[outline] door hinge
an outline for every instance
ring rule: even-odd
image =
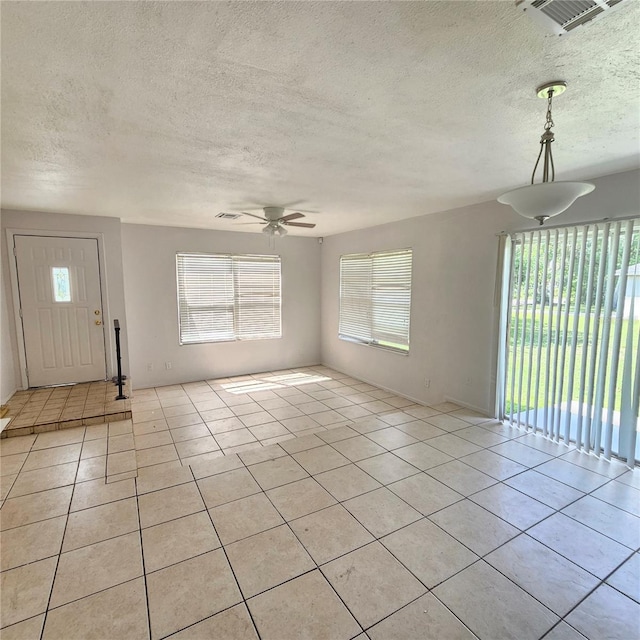
[[[25,367],[25,374],[28,379],[28,368]]]
[[[23,313],[21,307],[19,310],[19,314],[20,318],[23,318]]]
[[[13,255],[16,256],[17,256],[17,250],[15,246],[13,248]]]

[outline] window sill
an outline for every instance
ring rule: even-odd
[[[234,338],[211,340],[194,341],[188,342],[183,342],[179,341],[179,346],[187,346],[207,344],[222,344],[238,342],[248,342],[268,340],[273,340],[282,339],[282,334],[277,336],[256,337],[252,338]]]
[[[372,347],[399,355],[405,356],[409,356],[409,349],[401,349],[394,347],[385,345],[375,342],[369,342],[346,336],[339,335],[338,338],[343,341],[364,346]]]

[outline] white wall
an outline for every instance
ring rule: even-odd
[[[103,290],[105,307],[103,315],[106,329],[107,367],[108,376],[115,375],[115,347],[113,341],[113,319],[119,319],[122,326],[126,328],[127,320],[125,308],[120,229],[120,220],[116,218],[21,211],[3,210],[1,220],[2,236],[0,240],[0,249],[2,256],[2,315],[1,319],[2,335],[2,354],[1,373],[3,402],[7,392],[10,396],[14,389],[21,388],[18,351],[18,346],[9,269],[9,259],[13,259],[8,247],[6,229],[12,229],[28,231],[39,231],[61,235],[65,233],[86,233],[91,237],[98,236],[104,271],[103,280],[106,284],[106,296]],[[126,372],[129,366],[126,336],[122,343],[123,366]],[[11,357],[7,353],[10,349]]]
[[[152,385],[163,385],[231,375],[280,369],[315,364],[320,361],[320,246],[317,239],[288,236],[277,240],[274,250],[270,249],[266,235],[125,224],[122,228],[123,254],[132,382],[136,388]],[[178,336],[175,254],[182,251],[246,254],[278,254],[282,256],[282,321],[283,335],[282,339],[214,343],[179,346]],[[165,362],[171,362],[171,370],[165,369]]]
[[[487,413],[492,411],[494,401],[497,310],[494,306],[498,252],[498,233],[532,228],[532,222],[520,217],[509,208],[496,202],[481,204],[325,238],[322,248],[322,356],[324,364],[426,403],[437,403],[448,397]],[[406,356],[338,339],[339,293],[339,259],[342,254],[377,251],[397,248],[413,248],[413,272],[410,353]],[[596,191],[577,201],[572,208],[549,223],[565,224],[640,214],[639,171],[633,171],[595,179]],[[431,381],[430,389],[425,386],[426,377]]]

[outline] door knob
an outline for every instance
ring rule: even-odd
[[[95,310],[94,313],[96,315],[100,315],[100,310]]]
[[[95,325],[99,325],[98,326],[102,324],[101,320],[95,320]]]

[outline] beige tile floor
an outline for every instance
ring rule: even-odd
[[[299,640],[484,639],[631,640],[640,636],[640,474],[490,420],[449,403],[427,408],[330,370],[313,368],[136,391],[132,404],[134,419],[8,439],[0,442],[2,483],[1,536],[1,639],[74,639],[199,638]]]

